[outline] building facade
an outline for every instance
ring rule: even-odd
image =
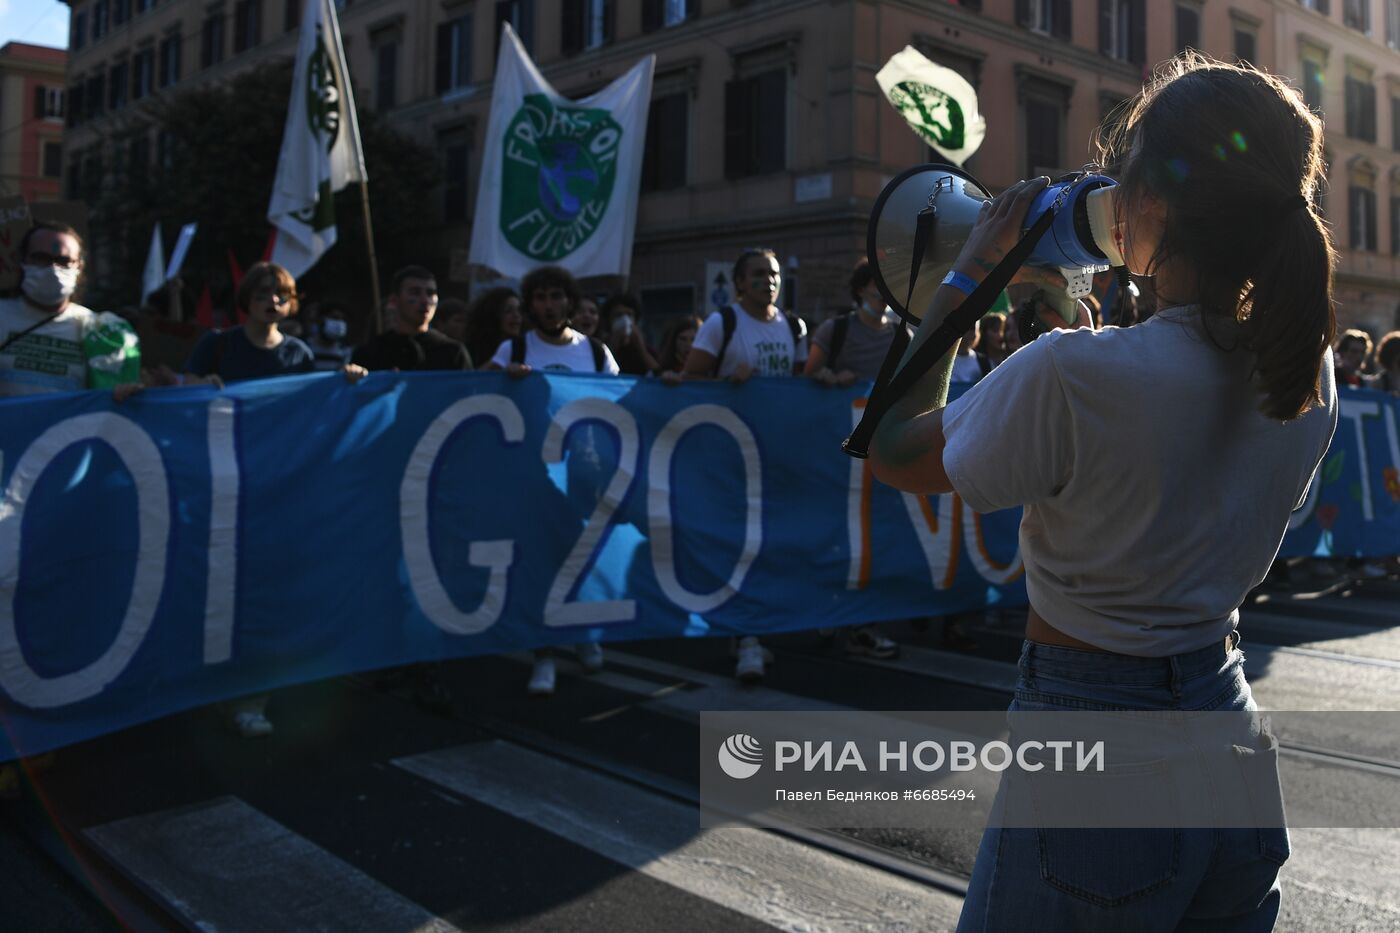
[[[882,187],[895,174],[931,155],[884,99],[874,77],[888,57],[909,44],[965,75],[977,89],[989,131],[967,168],[995,190],[1035,171],[1078,167],[1090,159],[1092,135],[1114,105],[1136,92],[1154,64],[1189,46],[1224,59],[1243,58],[1292,78],[1326,119],[1332,184],[1324,203],[1343,257],[1338,271],[1343,320],[1380,332],[1396,326],[1400,289],[1400,0],[867,0],[336,0],[358,99],[441,154],[446,180],[418,251],[463,287],[477,273],[466,262],[500,24],[510,21],[547,78],[561,93],[579,98],[599,89],[651,52],[657,59],[631,283],[652,314],[705,309],[715,276],[747,245],[772,246],[788,270],[783,300],[813,320],[846,306],[845,278],[864,249],[866,219]],[[69,191],[81,193],[85,166],[99,172],[105,142],[140,118],[143,100],[294,54],[302,0],[71,0]]]
[[[0,48],[0,195],[21,196],[30,202],[56,200],[62,191],[66,54],[64,50],[10,41]]]

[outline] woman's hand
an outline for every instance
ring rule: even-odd
[[[985,202],[953,268],[979,282],[994,269],[1021,238],[1027,213],[1033,200],[1050,182],[1046,175],[1013,184],[991,201]]]
[[[505,371],[509,377],[518,379],[526,376],[531,372],[531,368],[527,364],[511,362],[507,366]]]

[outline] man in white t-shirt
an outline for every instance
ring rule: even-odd
[[[533,327],[522,335],[502,342],[486,367],[490,370],[504,370],[513,378],[524,378],[536,370],[548,372],[575,372],[619,375],[621,369],[603,341],[579,333],[570,326],[571,316],[580,305],[581,293],[574,277],[563,268],[548,266],[532,270],[521,282],[522,307]],[[532,695],[545,696],[554,693],[556,676],[555,661],[551,648],[533,652],[533,668],[527,688]],[[595,641],[576,645],[577,656],[586,672],[596,672],[603,667],[603,651]]]
[[[741,384],[754,376],[789,377],[802,373],[808,352],[805,327],[799,318],[789,319],[775,304],[781,285],[781,272],[776,254],[772,250],[756,249],[742,252],[734,265],[733,282],[738,300],[732,305],[709,315],[697,333],[682,376],[687,380],[718,378]],[[748,684],[761,680],[771,656],[755,636],[744,636],[737,641],[735,677]]]

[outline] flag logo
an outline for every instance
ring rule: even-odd
[[[307,67],[306,108],[308,125],[312,134],[324,137],[327,152],[333,148],[338,137],[340,125],[340,93],[332,58],[327,51],[321,26],[316,26],[316,41]]]
[[[554,262],[574,252],[592,236],[602,221],[613,193],[618,157],[624,130],[605,109],[556,106],[545,94],[528,94],[505,132],[500,224],[504,238],[513,248],[539,262]]]
[[[914,129],[932,145],[943,150],[962,150],[966,144],[964,115],[958,102],[948,94],[932,86],[916,81],[902,81],[889,89],[888,96],[891,103]]]

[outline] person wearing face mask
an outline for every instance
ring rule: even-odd
[[[0,397],[140,384],[140,346],[135,333],[124,320],[113,314],[95,312],[72,300],[81,278],[84,257],[82,240],[72,226],[39,220],[21,239],[18,254],[22,269],[20,296],[0,299]]]
[[[849,281],[852,309],[819,325],[813,335],[804,374],[825,385],[847,386],[857,381],[874,381],[877,376],[900,325],[895,315],[887,310],[885,301],[874,281],[874,272],[863,257],[854,268]]]
[[[659,368],[659,364],[645,340],[640,327],[641,305],[636,297],[627,292],[611,296],[602,306],[601,317],[605,332],[604,339],[617,360],[623,374],[642,376],[650,374]]]
[[[318,320],[307,341],[313,353],[315,370],[320,371],[338,371],[349,362],[353,350],[345,342],[348,332],[348,325],[343,307],[336,302],[322,302],[318,310]]]

